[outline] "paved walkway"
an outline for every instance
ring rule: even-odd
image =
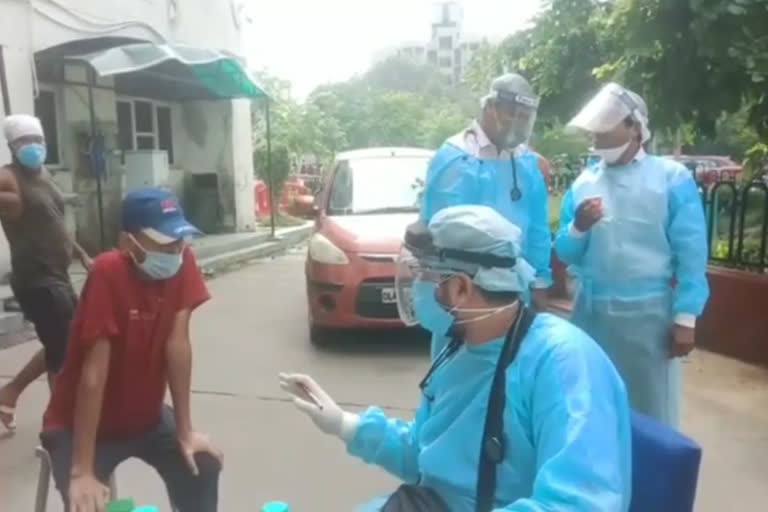
[[[428,366],[426,343],[397,333],[355,334],[344,344],[328,350],[314,350],[307,340],[302,253],[295,253],[268,261],[263,261],[208,281],[214,299],[194,315],[192,328],[195,357],[192,405],[196,425],[209,432],[225,451],[225,471],[222,476],[222,512],[255,512],[265,500],[286,499],[294,512],[344,512],[371,496],[394,488],[397,482],[380,471],[348,457],[338,440],[321,435],[285,398],[277,386],[277,371],[305,371],[313,374],[344,407],[354,411],[369,403],[382,405],[390,414],[408,419],[419,398],[417,384]],[[768,371],[699,350],[684,367],[683,430],[702,444],[704,450],[696,512],[765,511],[768,493]],[[0,512],[30,512],[39,467],[32,456],[47,395],[44,382],[35,383],[20,403],[18,434],[0,442]],[[133,460],[118,468],[118,483],[123,494],[165,507],[166,499],[157,476]],[[0,351],[0,383],[37,349],[33,342]],[[62,512],[59,497],[52,492],[49,512]]]

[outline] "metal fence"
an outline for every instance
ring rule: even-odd
[[[762,273],[768,272],[768,177],[764,176],[748,182],[741,182],[727,178],[713,183],[711,179],[699,180],[699,187],[706,214],[709,244],[708,249],[708,256],[712,264]],[[579,173],[568,169],[561,169],[550,177],[549,189],[551,194],[562,194],[568,189]]]
[[[711,185],[700,185],[700,191],[707,218],[709,242],[709,258],[712,263],[725,266],[763,273],[768,269],[768,187],[764,179],[756,179],[748,182],[720,181]]]

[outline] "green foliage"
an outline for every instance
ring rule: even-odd
[[[768,144],[761,143],[757,143],[746,152],[744,164],[746,179],[752,179],[753,177],[764,176],[768,173]]]
[[[684,151],[689,154],[709,154],[728,155],[740,162],[744,158],[748,150],[758,144],[760,139],[754,127],[749,124],[749,110],[746,106],[734,114],[723,113],[717,121],[714,136],[708,136],[693,132],[691,140],[686,143],[688,147]]]
[[[594,92],[598,85],[593,70],[603,64],[607,58],[603,38],[605,14],[609,8],[605,3],[594,0],[550,0],[547,7],[534,20],[532,27],[511,35],[498,46],[481,48],[470,64],[465,79],[468,86],[477,93],[486,91],[492,79],[505,71],[518,72],[530,80],[542,98],[539,114],[539,123],[546,126],[567,121]]]
[[[432,67],[418,65],[404,59],[393,58],[379,64],[363,75],[345,82],[318,87],[308,98],[307,103],[320,111],[322,115],[335,121],[335,125],[345,134],[346,149],[376,146],[416,146],[435,148],[449,136],[461,130],[473,116],[477,108],[478,102],[469,91],[461,87],[452,87],[440,72]]]
[[[610,60],[598,73],[603,79],[616,78],[645,96],[653,112],[653,120],[657,127],[675,129],[682,123],[691,121],[699,133],[712,136],[722,112],[737,112],[745,102],[749,107],[750,124],[760,133],[768,134],[768,101],[764,93],[768,62],[768,11],[765,0],[617,0],[616,7],[607,20],[605,39],[614,50]]]
[[[587,153],[591,142],[581,133],[573,133],[567,132],[562,124],[558,123],[550,127],[539,129],[531,142],[532,147],[539,153],[551,160],[563,155],[579,157]]]
[[[768,1],[758,0],[548,0],[529,28],[510,35],[501,45],[482,47],[470,64],[465,77],[466,84],[477,93],[484,92],[493,78],[504,71],[518,71],[530,80],[542,97],[537,128],[553,128],[568,120],[604,82],[617,81],[643,95],[649,104],[652,127],[661,145],[669,149],[682,145],[694,152],[727,154],[738,159],[768,133],[768,29]]]
[[[322,162],[332,158],[335,151],[346,146],[346,136],[335,119],[325,116],[322,111],[312,104],[298,104],[291,96],[289,82],[262,72],[257,74],[260,82],[271,95],[270,110],[272,179],[274,183],[274,197],[280,197],[285,182],[293,169],[297,168],[297,159],[306,154],[315,154]],[[266,116],[264,101],[253,104],[254,146],[254,168],[257,176],[268,183],[267,174]]]

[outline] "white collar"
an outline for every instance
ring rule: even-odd
[[[642,146],[641,145],[638,151],[633,158],[632,162],[639,162],[643,160],[648,156],[646,152]]]
[[[469,128],[465,132],[465,137],[474,135],[478,149],[492,148],[498,155],[500,152],[494,143],[489,138],[479,122],[474,119]]]

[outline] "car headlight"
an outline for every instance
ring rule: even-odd
[[[349,263],[349,259],[344,252],[323,235],[317,233],[311,237],[309,244],[309,255],[312,260],[319,263],[335,265],[344,265]]]

